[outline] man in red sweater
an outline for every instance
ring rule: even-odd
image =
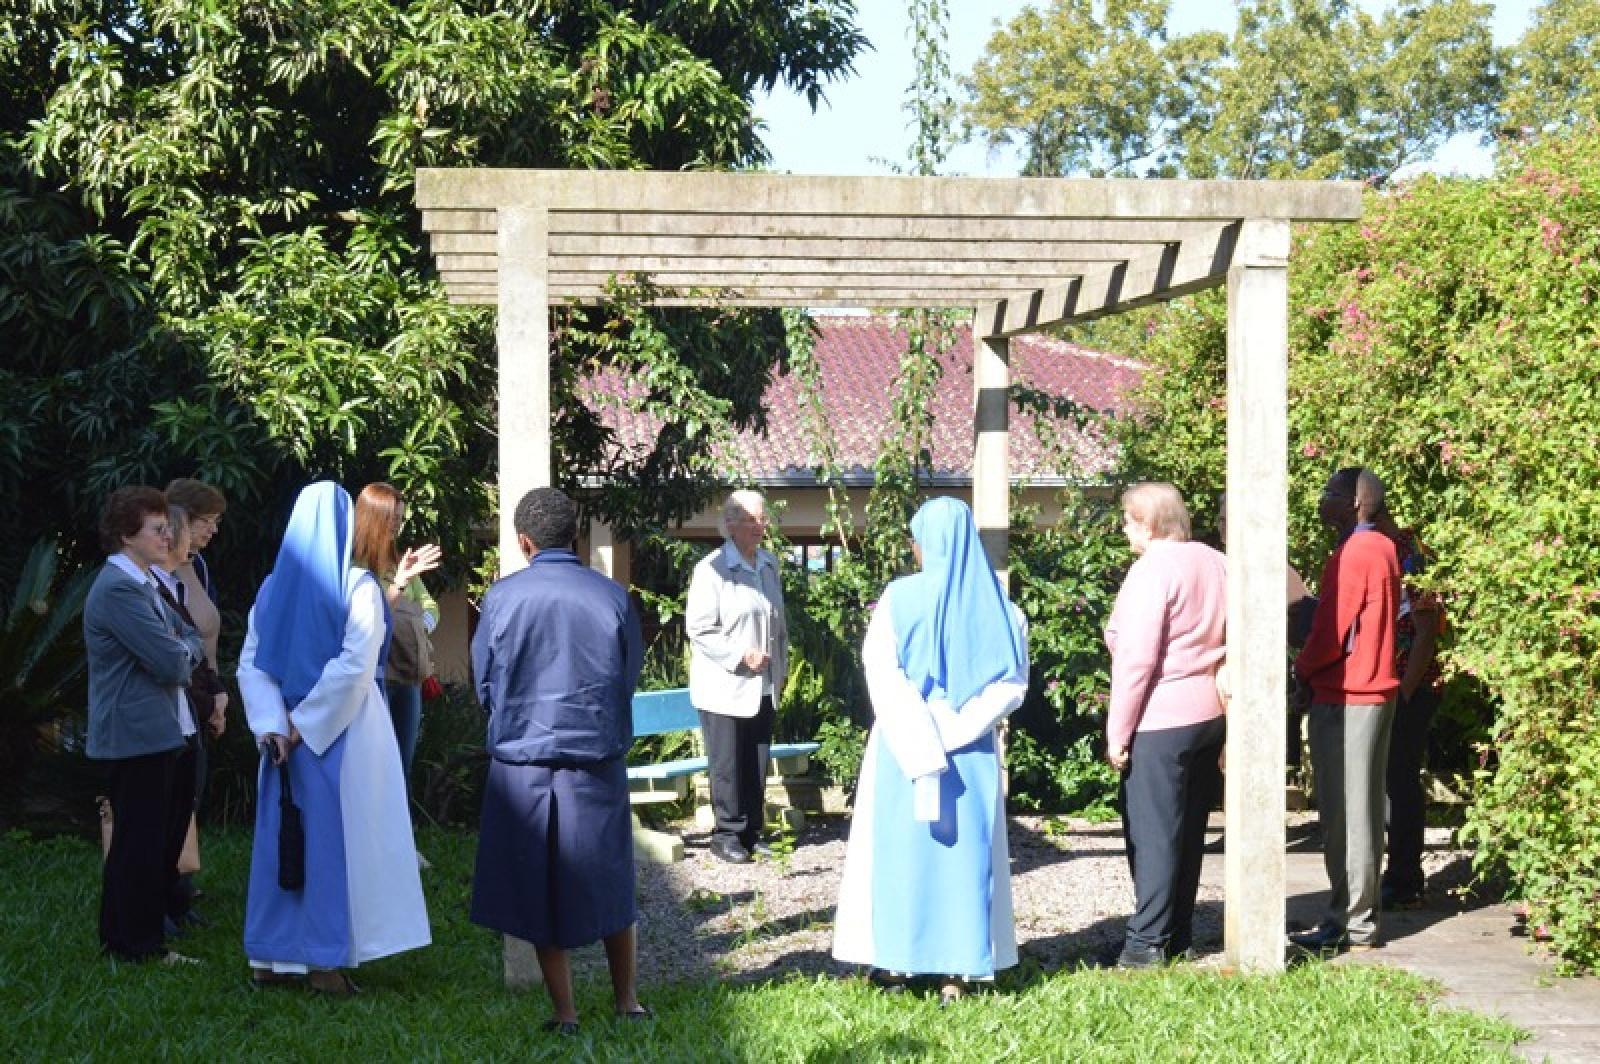
[[[1331,889],[1327,915],[1316,929],[1289,937],[1295,946],[1317,952],[1372,948],[1378,944],[1379,876],[1383,851],[1385,779],[1389,739],[1399,681],[1395,667],[1396,622],[1401,591],[1399,566],[1393,541],[1374,528],[1374,518],[1383,510],[1384,484],[1369,469],[1345,468],[1332,475],[1320,499],[1319,517],[1339,534],[1339,545],[1326,564],[1319,587],[1320,599],[1306,644],[1296,659],[1294,669],[1311,694],[1308,734],[1320,823],[1324,834],[1324,858]]]

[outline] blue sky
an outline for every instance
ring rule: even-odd
[[[758,103],[758,112],[768,125],[765,139],[773,155],[773,169],[798,173],[857,175],[890,172],[883,159],[903,160],[911,138],[902,104],[913,73],[904,0],[858,0],[858,24],[876,49],[859,56],[856,77],[828,88],[829,101],[813,115],[801,97],[782,90]],[[971,71],[998,21],[1008,20],[1028,4],[1023,0],[950,0],[950,66],[958,77]],[[1175,34],[1205,29],[1232,31],[1235,7],[1224,0],[1176,0],[1168,29]],[[1425,168],[1444,172],[1487,173],[1492,160],[1475,135],[1458,137],[1446,143]],[[946,173],[1014,177],[1020,165],[1010,152],[991,156],[976,142],[957,149],[946,166]],[[1497,44],[1510,44],[1520,37],[1530,21],[1534,0],[1499,0],[1494,6],[1493,30]],[[1377,13],[1389,5],[1382,0],[1358,0],[1362,7]]]

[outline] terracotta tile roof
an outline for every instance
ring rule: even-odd
[[[889,421],[899,361],[907,346],[905,332],[893,318],[830,315],[817,317],[816,351],[825,403],[842,471],[848,481],[867,481]],[[1127,407],[1124,397],[1141,376],[1140,363],[1037,335],[1011,340],[1012,380],[1096,410],[1120,412]],[[767,433],[743,432],[737,438],[736,462],[758,483],[812,483],[816,456],[804,424],[798,379],[787,374],[774,377],[766,392]],[[972,346],[969,327],[964,325],[943,361],[945,370],[937,391],[932,451],[935,479],[960,483],[969,479],[973,441]],[[1012,474],[1040,481],[1097,479],[1111,467],[1112,449],[1095,428],[1079,431],[1069,423],[1053,422],[1069,460],[1051,463],[1030,416],[1012,407],[1010,455]],[[626,450],[649,449],[658,428],[656,422],[594,393],[629,394],[637,388],[602,376],[588,382],[590,400]]]

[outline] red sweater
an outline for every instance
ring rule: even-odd
[[[1315,702],[1338,704],[1382,704],[1400,687],[1395,665],[1396,622],[1400,598],[1400,572],[1394,544],[1385,536],[1367,527],[1354,532],[1328,559],[1319,589],[1320,598],[1308,640],[1294,663],[1297,675],[1311,686]]]

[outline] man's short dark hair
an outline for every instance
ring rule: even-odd
[[[537,549],[557,548],[571,548],[576,540],[578,511],[574,502],[557,488],[543,487],[530,490],[518,504],[514,516],[514,526],[517,533],[527,537]]]
[[[1346,494],[1354,499],[1360,475],[1364,467],[1344,467],[1335,471],[1330,477],[1329,486],[1336,487],[1342,494]]]
[[[146,517],[153,515],[167,517],[168,505],[163,493],[152,487],[140,485],[118,488],[107,498],[102,508],[99,521],[99,535],[102,548],[109,554],[119,553],[124,547],[124,539],[135,537],[140,533]]]

